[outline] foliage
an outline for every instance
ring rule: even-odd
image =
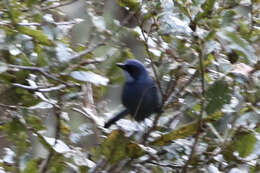
[[[152,1],[142,0],[109,0],[105,1],[57,0],[2,0],[0,4],[0,120],[0,172],[29,173],[116,172],[145,172],[149,173],[170,172],[223,172],[232,173],[237,171],[255,173],[260,172],[260,142],[259,138],[260,126],[260,57],[260,0],[238,0],[234,1],[216,0],[156,0]],[[144,123],[138,123],[128,118],[123,119],[109,129],[102,128],[105,121],[119,111],[119,92],[123,79],[122,74],[115,64],[130,58],[136,58],[144,63],[150,75],[154,78],[162,95],[164,112],[146,119]]]

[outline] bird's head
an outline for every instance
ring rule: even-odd
[[[134,80],[143,79],[147,77],[148,77],[147,72],[145,68],[142,63],[137,60],[134,60],[130,59],[132,60],[127,60],[123,63],[117,63],[117,66],[121,68],[123,71],[127,82],[130,82]]]

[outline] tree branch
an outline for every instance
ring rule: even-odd
[[[57,85],[58,86],[48,87],[44,88],[46,87],[35,86],[37,87],[33,86],[30,86],[24,85],[17,83],[12,83],[13,86],[17,87],[31,91],[39,92],[43,93],[47,92],[58,91],[65,88],[70,87],[78,87],[80,86],[75,84],[67,86],[63,84]]]
[[[199,58],[200,70],[201,83],[202,95],[200,103],[201,106],[200,113],[198,121],[198,127],[197,131],[195,135],[195,140],[191,150],[191,152],[187,161],[182,170],[182,173],[187,173],[187,170],[189,165],[193,158],[195,154],[198,143],[200,139],[200,135],[202,130],[203,120],[204,109],[205,101],[205,90],[204,73],[204,67],[203,62],[204,56],[202,52],[203,48],[200,46]]]
[[[55,141],[54,144],[52,147],[54,147],[57,143],[58,139],[60,138],[61,122],[60,120],[61,118],[62,109],[63,105],[61,99],[61,95],[59,95],[59,99],[57,100],[59,100],[58,105],[54,107],[54,111],[56,118],[55,136],[54,134]],[[51,150],[48,155],[47,159],[46,159],[42,168],[40,171],[40,173],[45,173],[49,170],[48,169],[51,162],[51,160],[56,152],[54,149],[51,149]]]
[[[47,69],[49,68],[45,68],[30,66],[23,66],[10,64],[9,63],[8,68],[14,69],[18,69],[31,71],[40,73],[46,77],[58,82],[62,83],[66,85],[66,83],[64,81],[60,80],[54,76],[50,75],[47,71],[48,71]]]
[[[92,46],[91,46],[85,50],[82,51],[76,54],[69,59],[73,60],[77,59],[91,52],[97,48],[106,44],[103,42],[101,42],[96,44]]]

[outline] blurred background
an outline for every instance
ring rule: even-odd
[[[254,0],[120,0],[1,0],[0,5],[0,166],[0,173],[75,173],[116,172],[133,173],[138,172],[152,173],[173,172],[256,173],[260,172],[260,71],[260,0]],[[108,129],[103,128],[105,122],[123,108],[120,99],[122,85],[124,81],[122,72],[115,64],[128,59],[137,59],[143,63],[156,83],[163,98],[164,112],[159,115],[152,115],[143,122],[137,123],[129,116],[119,121]]]

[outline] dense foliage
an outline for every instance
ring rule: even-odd
[[[195,173],[200,172],[211,173],[260,172],[260,36],[260,0],[109,0],[105,1],[87,0],[1,0],[0,5],[0,121],[0,173],[57,173],[138,172],[153,173],[170,172]],[[130,58],[136,58],[143,62],[158,86],[163,99],[164,112],[158,115],[154,115],[139,124],[128,117],[119,121],[109,129],[103,128],[104,122],[120,110],[120,93],[123,76],[115,64]]]

